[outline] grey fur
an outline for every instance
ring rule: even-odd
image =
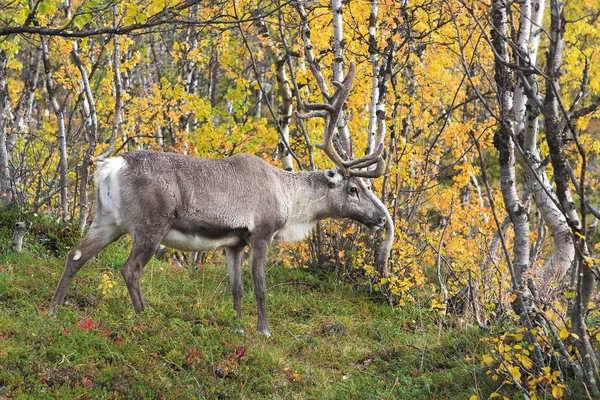
[[[144,300],[140,290],[139,279],[142,270],[161,243],[184,250],[207,250],[225,244],[229,277],[237,320],[241,319],[241,302],[242,288],[241,271],[244,247],[250,246],[250,262],[258,311],[258,332],[270,336],[265,307],[265,294],[266,290],[264,266],[268,248],[272,240],[299,240],[316,221],[328,218],[349,218],[372,228],[380,228],[386,223],[385,208],[377,198],[369,195],[368,190],[359,178],[353,177],[348,178],[337,169],[321,171],[292,173],[281,170],[252,155],[243,154],[221,159],[208,159],[161,152],[137,151],[121,155],[122,167],[111,176],[99,167],[96,177],[98,183],[97,198],[97,213],[86,236],[80,245],[69,253],[65,270],[52,300],[55,305],[63,305],[68,287],[77,271],[90,259],[109,244],[126,233],[132,235],[133,243],[131,252],[121,271],[128,288],[135,311],[139,313],[144,309]],[[203,248],[192,248],[194,243]]]

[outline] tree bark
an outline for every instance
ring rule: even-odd
[[[9,166],[9,154],[7,146],[7,129],[9,125],[10,103],[7,82],[7,60],[5,51],[0,48],[0,204],[5,208],[9,207],[13,202],[14,198],[14,192],[11,181]]]
[[[89,167],[91,163],[91,158],[95,152],[97,132],[97,117],[95,103],[89,81],[87,73],[75,48],[71,52],[72,58],[81,75],[83,89],[85,96],[84,102],[86,115],[86,137],[89,144],[82,161],[80,176],[81,176],[79,205],[80,211],[78,227],[80,234],[84,231],[89,213],[88,202],[88,187]]]
[[[49,56],[49,50],[47,40],[45,36],[40,36],[42,51],[42,56],[45,72],[45,79],[47,91],[52,108],[57,118],[58,130],[58,147],[60,159],[59,162],[59,185],[60,201],[61,217],[64,222],[70,220],[68,200],[68,187],[67,174],[68,170],[67,159],[66,132],[64,115],[56,97],[55,88],[52,75],[52,71]]]
[[[575,235],[575,241],[578,248],[576,297],[570,311],[573,332],[577,334],[578,338],[575,342],[580,352],[584,379],[587,389],[593,397],[600,395],[597,379],[597,362],[595,353],[590,343],[585,320],[589,306],[589,302],[595,286],[595,276],[589,264],[590,260],[582,224],[578,214],[570,190],[570,176],[567,158],[564,149],[566,134],[560,127],[560,80],[564,43],[565,22],[562,0],[551,0],[550,8],[551,12],[550,45],[547,59],[546,74],[546,90],[543,108],[544,120],[546,133],[557,191],[557,195],[562,211],[566,216],[568,224]]]
[[[106,157],[113,153],[115,148],[116,138],[120,129],[122,114],[122,97],[123,87],[120,66],[121,64],[120,59],[121,57],[119,39],[116,34],[113,39],[114,47],[113,53],[111,58],[111,62],[114,76],[113,78],[115,93],[115,108],[111,132],[111,136],[109,140],[109,147],[98,157]],[[118,22],[118,6],[116,3],[113,7],[113,25],[116,26]],[[127,143],[127,134],[122,131],[122,136],[123,144]]]
[[[534,345],[533,358],[536,369],[541,370],[544,366],[544,362],[539,344],[531,331],[535,326],[535,307],[533,295],[527,284],[527,280],[530,274],[529,255],[530,251],[529,242],[529,219],[527,211],[517,194],[515,167],[516,160],[515,153],[514,131],[515,127],[512,118],[514,88],[510,70],[507,65],[509,61],[509,52],[508,45],[505,39],[508,35],[507,20],[507,4],[501,0],[493,0],[492,5],[492,41],[495,51],[495,78],[499,108],[499,126],[494,138],[494,144],[499,154],[501,190],[506,210],[511,219],[514,230],[513,261],[511,271],[512,284],[516,299],[513,303],[513,307],[520,317],[522,323],[527,329],[526,336],[530,344]]]
[[[500,118],[498,130],[494,138],[494,144],[499,153],[499,158],[501,178],[501,188],[506,210],[511,218],[515,233],[514,258],[514,290],[520,293],[527,289],[524,283],[524,274],[528,271],[529,251],[528,235],[529,227],[528,218],[526,210],[519,198],[516,187],[515,160],[514,125],[510,117],[510,111],[513,107],[513,85],[511,77],[511,72],[506,65],[509,59],[508,47],[504,39],[507,35],[507,24],[506,5],[500,0],[495,0],[493,4],[492,17],[493,24],[492,39],[497,54],[495,64],[495,79],[498,91]]]
[[[533,197],[538,209],[552,236],[554,247],[551,257],[539,273],[538,287],[540,296],[544,299],[550,300],[555,294],[551,284],[560,282],[572,264],[575,256],[575,249],[571,234],[565,217],[559,208],[554,192],[545,170],[541,168],[541,157],[537,143],[539,107],[539,93],[536,75],[522,72],[536,66],[536,61],[544,9],[544,0],[526,0],[521,3],[520,10],[520,19],[517,43],[517,64],[521,70],[517,72],[517,84],[515,88],[515,99],[513,109],[513,116],[516,127],[515,131],[519,140],[522,151],[517,152],[517,159],[522,168],[525,180],[532,188]]]
[[[334,57],[332,65],[333,75],[333,81],[342,82],[344,78],[343,53],[344,47],[342,9],[343,5],[342,0],[332,0],[331,5],[333,16],[332,20],[333,28],[333,47]],[[344,111],[342,111],[337,123],[339,146],[343,154],[345,153],[346,159],[353,158],[353,153],[352,142],[350,136],[349,130],[347,125]]]
[[[368,33],[369,47],[369,54],[373,75],[371,84],[372,88],[371,93],[371,99],[369,111],[368,143],[367,152],[369,153],[375,150],[375,146],[377,127],[377,116],[376,114],[379,97],[379,53],[376,36],[376,29],[378,14],[378,0],[372,0],[371,12],[369,18],[369,29]]]
[[[279,120],[279,125],[281,129],[280,139],[277,148],[277,158],[281,160],[283,169],[287,171],[294,171],[293,162],[293,158],[288,150],[289,144],[290,124],[293,113],[293,100],[290,82],[287,72],[286,62],[286,58],[281,55],[272,41],[269,31],[262,19],[258,21],[259,34],[265,38],[267,50],[276,68],[276,76],[281,102],[278,108]]]

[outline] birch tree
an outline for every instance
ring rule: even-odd
[[[7,130],[9,124],[10,104],[6,78],[7,66],[7,61],[6,52],[0,48],[0,204],[4,207],[9,206],[13,201],[14,196],[11,182],[9,166],[9,152],[7,146]]]
[[[529,218],[527,210],[521,201],[517,192],[515,138],[515,122],[510,115],[514,106],[514,85],[509,67],[509,47],[505,39],[509,37],[508,33],[507,4],[501,0],[492,1],[491,20],[493,25],[492,36],[495,58],[495,80],[497,88],[498,110],[498,126],[494,139],[494,144],[499,154],[501,189],[505,207],[512,222],[514,233],[513,260],[507,260],[513,281],[513,289],[516,295],[516,300],[513,304],[523,323],[527,328],[529,332],[535,328],[534,299],[531,289],[527,282],[527,276],[530,270],[529,237]],[[536,367],[540,370],[545,366],[539,345],[532,334],[528,333],[530,344],[534,346]]]
[[[87,72],[80,58],[75,46],[71,52],[71,57],[81,75],[81,85],[84,93],[83,108],[86,119],[85,123],[86,135],[88,146],[82,159],[81,170],[80,196],[79,205],[80,210],[78,228],[79,232],[83,234],[89,214],[88,195],[88,187],[89,169],[93,155],[95,154],[98,126],[97,115],[94,97],[90,84]]]
[[[57,130],[57,145],[60,159],[59,166],[59,186],[60,200],[61,216],[64,222],[70,218],[69,210],[68,187],[67,171],[68,167],[67,160],[67,143],[64,113],[57,98],[55,83],[53,79],[51,62],[50,61],[50,52],[47,38],[43,34],[40,38],[42,50],[42,61],[44,66],[46,90],[53,110],[56,116],[58,125]]]
[[[596,354],[590,343],[586,323],[586,318],[591,298],[595,288],[594,261],[590,258],[583,221],[586,213],[585,196],[585,185],[586,155],[578,141],[578,136],[562,104],[560,80],[565,43],[564,39],[565,27],[564,7],[561,0],[551,0],[550,9],[550,45],[546,65],[546,90],[543,106],[544,122],[557,189],[557,195],[562,213],[565,215],[575,239],[578,254],[576,266],[576,297],[570,309],[570,315],[574,332],[577,336],[576,343],[581,355],[581,359],[584,381],[591,395],[595,397],[600,395],[598,383],[598,366]],[[581,206],[582,218],[578,215],[576,206],[571,194],[569,169],[564,142],[569,133],[577,143],[579,155],[582,159],[580,200]]]
[[[287,55],[281,53],[272,39],[264,20],[260,19],[258,22],[259,34],[262,38],[263,42],[272,61],[275,66],[278,90],[281,101],[278,107],[278,123],[281,133],[278,145],[276,151],[276,159],[280,159],[284,170],[290,171],[294,171],[293,160],[289,150],[290,136],[290,127],[293,114],[293,97],[291,89],[291,83],[288,74],[287,59]]]
[[[494,56],[494,77],[496,88],[496,104],[488,103],[479,93],[479,97],[497,122],[494,144],[499,154],[501,189],[505,207],[514,230],[514,237],[511,260],[505,249],[516,300],[512,303],[519,316],[529,342],[534,348],[535,367],[539,373],[545,365],[545,357],[533,332],[551,330],[560,344],[553,325],[545,325],[549,320],[544,310],[557,295],[567,271],[572,268],[576,277],[575,288],[576,298],[568,310],[580,355],[577,359],[587,388],[594,395],[598,394],[595,354],[590,344],[585,323],[585,317],[595,281],[594,268],[586,240],[583,218],[589,207],[585,192],[586,152],[580,143],[563,101],[560,83],[563,65],[565,22],[562,1],[551,0],[548,9],[542,0],[520,1],[517,14],[505,1],[493,1],[488,13],[491,30],[489,37],[474,10],[465,3],[461,3],[479,25],[489,43]],[[530,245],[529,211],[518,195],[516,166],[517,162],[524,179],[524,192],[531,192],[538,211],[553,238],[553,252],[537,276],[533,268],[533,261],[538,257],[529,250],[539,251],[540,244]],[[579,191],[581,206],[577,207],[571,193],[571,174],[567,157],[565,142],[568,135],[572,137],[581,168]],[[547,163],[540,150],[540,132],[544,134],[549,148],[549,158],[553,171],[554,187],[545,171]],[[547,33],[548,45],[545,70],[539,67],[537,61],[541,34]],[[543,27],[544,11],[550,9],[550,27]],[[585,92],[581,90],[572,107]],[[580,86],[585,87],[585,73]],[[543,126],[538,120],[543,113]],[[465,62],[462,66],[469,72]],[[572,357],[563,353],[564,358]]]

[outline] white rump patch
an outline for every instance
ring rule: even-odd
[[[120,213],[120,207],[121,203],[120,194],[120,185],[117,174],[126,164],[125,160],[121,157],[116,157],[105,160],[98,160],[97,162],[98,168],[94,175],[94,179],[97,185],[100,202],[102,204],[104,212],[113,216],[116,225],[120,225],[122,219]]]
[[[82,254],[80,250],[76,250],[76,251],[72,259],[75,261],[79,260],[81,258]]]
[[[161,243],[166,246],[172,248],[182,251],[207,251],[222,247],[227,247],[237,245],[239,242],[239,238],[234,236],[215,239],[208,238],[200,235],[185,234],[177,230],[171,229],[163,239]]]

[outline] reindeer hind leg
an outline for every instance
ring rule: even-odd
[[[77,248],[68,253],[65,269],[51,302],[57,306],[63,305],[69,287],[76,273],[92,258],[111,243],[115,241],[123,235],[123,231],[119,227],[112,223],[102,223],[94,220],[86,236]]]

